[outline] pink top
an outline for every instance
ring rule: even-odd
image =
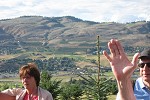
[[[24,100],[30,100],[29,97],[29,93],[28,95],[27,91],[23,99]],[[31,100],[37,100],[38,100],[38,96],[33,96]]]

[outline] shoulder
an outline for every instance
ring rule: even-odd
[[[135,81],[134,90],[135,91],[143,89],[145,86],[143,82],[141,77],[139,78]]]
[[[136,81],[140,82],[141,80],[142,82],[142,77],[139,77]]]
[[[51,94],[50,92],[40,87],[39,88],[39,89],[41,92]]]
[[[142,78],[140,76],[135,82],[135,84],[143,84]]]
[[[40,87],[38,87],[40,95],[42,95],[42,97],[46,98],[50,98],[50,100],[54,100],[52,98],[52,94],[48,91],[44,89],[43,89]]]
[[[20,88],[14,88],[12,89],[7,89],[1,92],[12,96],[15,96],[19,94],[24,90]]]

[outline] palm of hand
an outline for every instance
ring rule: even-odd
[[[135,54],[133,58],[132,62],[130,62],[125,53],[122,46],[118,40],[114,40],[112,39],[109,43],[108,41],[108,46],[111,53],[111,57],[112,56],[111,58],[105,50],[103,53],[105,57],[106,57],[110,64],[113,72],[115,76],[116,79],[118,80],[122,80],[128,78],[130,78],[133,72],[136,67],[137,59],[138,61],[138,55],[140,54]]]
[[[120,54],[120,56],[112,57],[112,59],[110,63],[110,64],[112,68],[112,70],[117,80],[121,80],[126,78],[130,78],[130,77],[134,70],[131,69],[133,69],[133,65],[126,56],[126,55],[121,56]]]

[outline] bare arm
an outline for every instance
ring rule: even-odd
[[[3,93],[0,92],[0,100],[16,100],[16,97],[15,96],[11,96],[7,94]]]
[[[120,100],[136,100],[136,98],[135,98],[131,82],[131,76],[133,73],[136,67],[138,59],[138,55],[139,55],[138,53],[134,55],[133,60],[132,58],[132,62],[130,62],[125,53],[122,46],[118,40],[115,40],[113,39],[108,42],[108,47],[110,51],[111,55],[110,57],[106,51],[103,52],[103,53],[105,57],[106,57],[110,64],[114,75],[117,81],[119,93],[118,93]]]

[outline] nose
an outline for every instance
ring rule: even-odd
[[[25,82],[26,80],[27,82],[27,78],[25,76],[22,80]]]

